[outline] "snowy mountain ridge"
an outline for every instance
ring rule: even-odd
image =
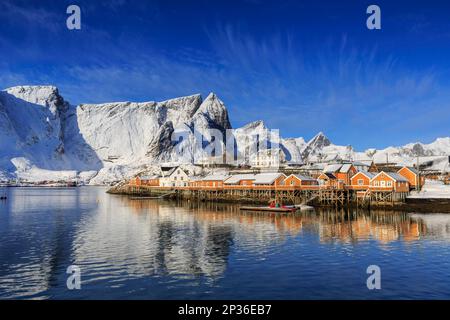
[[[159,102],[117,102],[113,103],[72,105],[63,98],[55,86],[19,86],[0,91],[0,180],[19,179],[32,182],[70,180],[80,180],[94,184],[110,183],[133,175],[147,168],[163,163],[192,163],[197,151],[192,151],[193,132],[194,128],[208,139],[210,128],[224,132],[231,127],[227,109],[223,102],[212,92],[203,100],[200,94],[177,98]],[[450,138],[440,138],[431,144],[413,143],[400,147],[390,147],[383,150],[370,149],[363,152],[355,152],[351,146],[338,146],[333,144],[322,132],[306,142],[303,138],[280,139],[280,147],[287,161],[294,163],[340,159],[363,160],[373,158],[376,162],[395,161],[408,164],[419,155],[443,165],[439,161],[450,153]],[[243,150],[248,144],[248,136],[264,132],[267,128],[263,121],[255,121],[234,131],[238,149]],[[172,137],[180,132],[180,140],[174,144]]]

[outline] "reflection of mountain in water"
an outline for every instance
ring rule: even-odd
[[[354,243],[371,239],[382,244],[397,240],[415,241],[428,232],[422,222],[410,218],[407,214],[397,213],[371,212],[370,214],[344,211],[335,212],[323,211],[286,216],[242,213],[237,205],[210,203],[184,202],[132,201],[125,198],[116,197],[110,207],[101,207],[100,213],[91,217],[79,230],[74,245],[76,259],[80,264],[94,261],[100,267],[92,273],[92,278],[100,277],[105,271],[102,267],[122,272],[126,269],[130,277],[157,274],[188,278],[203,276],[210,278],[218,278],[225,272],[228,260],[234,246],[260,257],[267,255],[273,246],[282,245],[287,238],[303,232],[317,234],[321,242],[329,242],[338,241],[346,243]],[[130,206],[134,214],[130,214]]]
[[[181,277],[204,275],[210,277],[218,277],[224,272],[232,243],[232,230],[230,226],[224,225],[209,225],[198,220],[192,215],[187,214],[186,210],[169,205],[161,206],[156,202],[145,202],[146,206],[141,202],[131,202],[138,205],[134,209],[137,214],[129,214],[129,208],[119,204],[114,210],[105,207],[82,226],[79,231],[74,245],[76,258],[79,264],[95,262],[100,267],[92,273],[92,278],[100,277],[105,270],[112,271],[117,270],[118,274],[126,269],[130,277],[139,277],[144,274],[177,275]]]
[[[48,196],[48,189],[42,188],[13,188],[9,190],[9,201],[4,203],[0,211],[1,216],[0,225],[0,297],[9,297],[10,292],[21,292],[22,296],[31,298],[38,294],[40,298],[47,297],[41,294],[61,283],[65,283],[65,269],[72,264],[71,258],[73,238],[73,226],[78,224],[82,219],[82,212],[92,207],[91,203],[95,203],[94,196],[88,193],[79,193],[74,189],[58,189],[52,190],[54,196]]]
[[[14,189],[17,195],[11,194],[7,203],[0,208],[0,296],[51,296],[53,288],[65,286],[67,265],[74,264],[81,266],[83,285],[100,283],[119,287],[128,281],[148,279],[164,279],[168,281],[214,281],[224,278],[229,264],[238,260],[245,265],[274,258],[277,264],[281,253],[301,242],[302,248],[331,243],[354,245],[370,240],[381,246],[393,241],[416,242],[432,238],[450,240],[450,215],[410,215],[402,213],[376,211],[368,212],[322,210],[285,216],[241,212],[238,205],[213,203],[151,201],[132,201],[124,197],[108,195],[90,188],[78,188],[68,191],[52,191]]]

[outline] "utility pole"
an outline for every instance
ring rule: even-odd
[[[416,167],[417,171],[417,191],[420,192],[421,188],[421,182],[420,173],[419,156],[417,156],[417,166],[416,164],[417,168]]]

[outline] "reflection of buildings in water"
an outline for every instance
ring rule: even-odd
[[[426,233],[427,237],[446,241],[450,241],[450,215],[446,214],[414,214],[410,217],[419,224],[423,224],[426,229]]]
[[[260,214],[246,213],[240,211],[239,206],[221,203],[216,203],[162,201],[150,200],[130,200],[124,197],[117,198],[121,205],[114,205],[116,212],[118,208],[132,207],[135,219],[142,221],[149,228],[158,229],[157,234],[146,242],[158,242],[154,266],[151,272],[167,272],[173,274],[195,275],[202,274],[213,276],[218,276],[224,272],[232,243],[238,243],[253,254],[262,255],[275,243],[284,241],[286,235],[297,234],[301,231],[302,221],[300,216],[272,216],[265,213]]]
[[[222,222],[234,223],[235,227],[239,228],[242,232],[247,231],[247,235],[255,236],[264,239],[264,233],[270,233],[270,237],[265,240],[281,240],[287,235],[296,235],[302,230],[302,217],[298,215],[289,215],[269,214],[266,212],[259,213],[253,212],[244,212],[239,210],[239,205],[232,204],[197,203],[191,206],[195,216],[203,220],[211,222]]]
[[[402,229],[402,236],[403,240],[408,242],[415,241],[419,240],[421,236],[425,236],[427,234],[427,230],[425,225],[421,223],[411,220],[409,224],[404,223],[406,224],[405,225]]]
[[[214,279],[220,277],[225,271],[232,246],[236,243],[243,249],[254,255],[264,256],[274,244],[283,243],[288,236],[297,234],[304,230],[318,234],[322,242],[340,241],[349,243],[376,238],[381,244],[397,240],[412,241],[418,239],[425,231],[422,223],[410,219],[406,214],[377,212],[365,213],[339,211],[335,212],[321,210],[317,213],[306,213],[284,216],[241,212],[238,205],[215,203],[161,201],[147,200],[133,201],[126,198],[117,197],[109,200],[105,206],[79,229],[74,246],[76,261],[81,264],[85,261],[94,261],[97,266],[91,273],[93,279],[101,277],[105,270],[113,274],[125,268],[131,277],[156,274],[169,274],[177,277],[188,278],[203,276]],[[134,214],[129,214],[131,207]]]
[[[347,243],[364,240],[374,239],[382,243],[387,243],[398,240],[409,241],[418,240],[426,231],[425,226],[417,221],[411,220],[407,214],[398,212],[386,211],[380,211],[362,212],[342,210],[337,211],[324,209],[318,210],[318,214],[303,213],[295,215],[281,216],[266,214],[252,214],[240,212],[239,206],[235,205],[208,202],[204,203],[196,202],[184,202],[177,205],[189,207],[196,219],[210,223],[230,223],[234,221],[233,228],[238,231],[235,236],[246,238],[250,237],[254,240],[262,243],[266,242],[283,241],[286,235],[295,235],[306,229],[319,234],[321,241],[325,242],[337,240]]]
[[[319,229],[319,236],[322,242],[331,242],[337,240],[345,243],[349,243],[364,240],[374,239],[384,244],[401,239],[404,241],[414,241],[419,239],[421,235],[425,234],[426,230],[424,225],[410,219],[407,214],[392,212],[383,212],[374,211],[366,213],[342,212],[326,212],[320,214]]]
[[[149,212],[158,212],[160,208],[167,206],[188,208],[189,212],[182,212],[182,216],[186,217],[193,214],[197,220],[207,223],[233,223],[238,222],[239,224],[233,224],[243,230],[247,229],[249,233],[253,233],[264,230],[273,233],[297,235],[302,229],[302,220],[301,216],[295,215],[285,216],[275,215],[271,215],[267,213],[263,213],[259,214],[239,211],[239,205],[220,203],[191,201],[169,202],[147,201],[130,201],[130,205],[134,208],[134,212],[138,213]],[[269,238],[273,239],[273,235]]]

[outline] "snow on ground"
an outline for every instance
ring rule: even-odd
[[[420,192],[412,192],[409,198],[422,199],[434,199],[432,198],[441,199],[450,199],[450,185],[446,185],[442,182],[440,181],[426,180],[425,184]]]

